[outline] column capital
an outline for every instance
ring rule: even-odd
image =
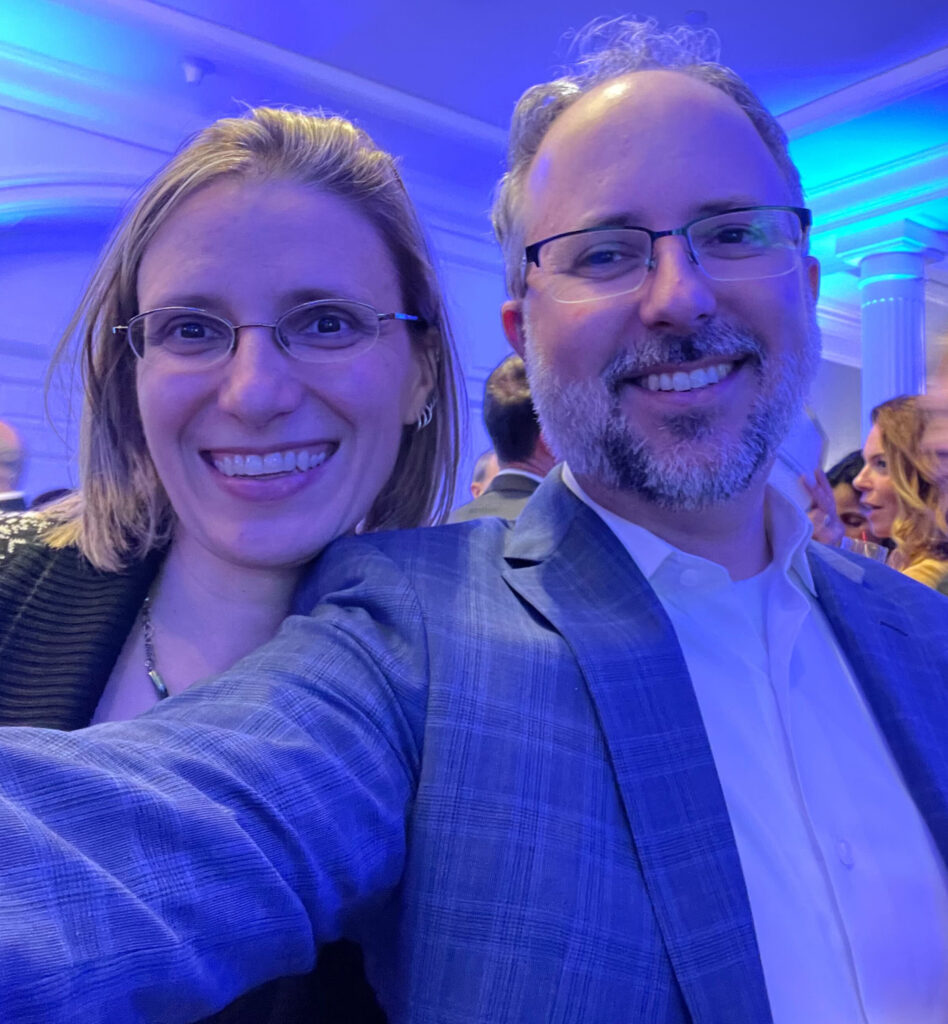
[[[912,220],[903,219],[836,238],[836,256],[851,266],[858,268],[866,257],[893,254],[921,257],[924,263],[940,261],[948,252],[948,234],[931,229]]]

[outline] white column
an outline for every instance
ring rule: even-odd
[[[926,386],[925,290],[926,264],[941,259],[948,249],[948,237],[909,220],[901,220],[836,240],[837,255],[854,267],[858,267],[861,308],[861,403],[862,437],[871,426],[871,410],[880,403],[899,395],[923,393]]]
[[[880,403],[898,395],[923,393],[925,389],[926,348],[925,343],[925,256],[919,253],[894,251],[867,255],[859,263],[862,345],[861,402],[863,437],[868,430],[871,410]]]

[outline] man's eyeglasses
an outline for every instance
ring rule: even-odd
[[[799,265],[804,239],[812,221],[809,209],[784,206],[756,206],[736,209],[695,219],[680,228],[658,231],[635,226],[587,228],[558,234],[525,247],[527,267],[532,263],[548,278],[548,289],[554,300],[566,303],[596,301],[637,291],[655,265],[654,241],[667,236],[683,236],[691,259],[711,279],[721,281],[770,278],[788,274]]]
[[[224,318],[200,309],[185,307],[166,307],[144,312],[132,317],[126,325],[112,327],[113,334],[125,333],[135,355],[149,363],[162,363],[182,369],[203,369],[225,360],[236,347],[238,330],[247,327],[265,327],[273,330],[277,342],[287,355],[305,362],[326,363],[351,359],[369,350],[378,340],[381,322],[389,320],[407,321],[423,327],[425,322],[419,317],[403,313],[380,313],[371,305],[349,300],[328,299],[309,302],[293,307],[271,324],[253,323],[234,325]]]

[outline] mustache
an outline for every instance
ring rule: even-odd
[[[657,365],[689,363],[709,357],[720,357],[722,361],[748,360],[760,366],[765,358],[765,350],[761,341],[750,331],[713,319],[688,335],[649,331],[636,346],[633,352],[628,350],[617,353],[601,375],[609,387],[617,391],[622,382],[634,377],[640,377]]]

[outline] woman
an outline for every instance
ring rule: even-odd
[[[887,563],[910,577],[935,588],[948,572],[948,524],[945,519],[948,503],[938,487],[935,461],[921,446],[928,416],[917,397],[906,396],[890,400],[876,407],[872,413],[873,426],[868,435],[863,450],[865,465],[853,483],[866,510],[871,531],[880,538],[892,538],[896,545]]]
[[[0,724],[28,724],[69,729],[132,716],[206,676],[218,673],[275,634],[305,565],[332,539],[349,531],[415,526],[445,518],[453,494],[458,434],[453,349],[434,272],[415,214],[391,158],[348,121],[283,110],[261,109],[215,123],[197,136],[143,191],[109,245],[66,336],[81,337],[85,392],[78,492],[47,510],[0,520]],[[274,1006],[269,994],[222,1019],[265,1020]],[[271,1020],[309,1019],[291,997]]]

